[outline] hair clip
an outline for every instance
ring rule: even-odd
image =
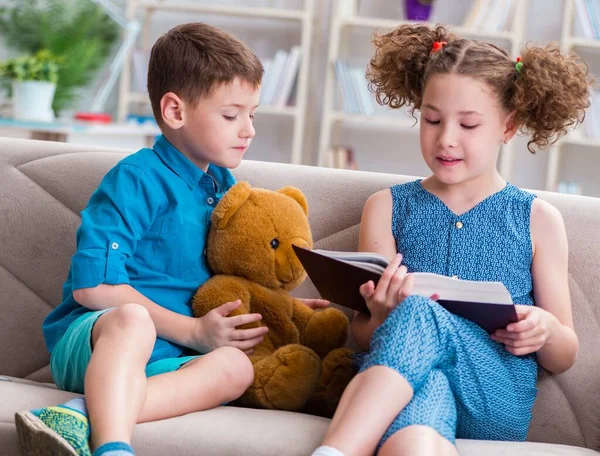
[[[447,45],[448,43],[444,41],[435,41],[433,44],[433,46],[431,52],[434,53],[439,52],[441,49],[442,51],[443,46]]]
[[[521,57],[517,57],[515,65],[515,69],[518,74],[520,74],[523,67],[523,62],[521,61]]]

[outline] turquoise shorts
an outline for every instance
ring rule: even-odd
[[[81,316],[72,323],[56,345],[51,355],[50,362],[50,368],[53,379],[59,389],[83,394],[85,373],[92,354],[91,338],[94,325],[100,316],[111,309],[88,312]],[[200,356],[182,356],[175,358],[168,358],[149,363],[146,367],[146,376],[149,377],[178,370],[182,365]]]

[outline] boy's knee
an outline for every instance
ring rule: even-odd
[[[110,321],[109,325],[111,329],[124,332],[128,334],[138,334],[142,337],[147,337],[153,340],[156,338],[156,330],[152,319],[147,309],[141,305],[133,303],[129,303],[120,306],[109,312],[106,315]]]
[[[225,346],[215,350],[215,354],[219,354],[222,368],[223,381],[232,386],[235,394],[240,395],[251,385],[254,379],[254,371],[252,363],[246,354],[237,348]]]

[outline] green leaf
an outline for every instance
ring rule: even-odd
[[[56,111],[69,107],[76,96],[76,90],[91,81],[96,71],[102,67],[120,33],[120,27],[102,11],[96,4],[89,0],[9,0],[10,6],[0,8],[0,32],[4,37],[6,44],[17,50],[30,54],[34,54],[41,50],[46,50],[63,60],[58,62],[57,87],[53,106]],[[48,66],[33,72],[39,77],[52,78],[53,70]],[[25,71],[21,69],[19,75]]]

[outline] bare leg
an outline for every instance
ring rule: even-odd
[[[214,407],[238,397],[251,384],[253,377],[252,366],[245,354],[235,348],[224,347],[188,363],[179,370],[147,379],[145,375],[145,367],[152,351],[156,335],[153,323],[148,313],[141,305],[129,304],[120,307],[101,316],[94,327],[92,338],[94,350],[86,373],[85,390],[92,431],[91,444],[92,449],[110,441],[122,441],[130,444],[133,428],[136,423],[166,418]]]
[[[130,442],[132,431],[146,396],[146,387],[145,366],[151,355],[156,338],[156,333],[153,321],[145,308],[136,304],[126,304],[108,312],[99,317],[92,332],[92,343],[93,351],[85,376],[85,395],[92,431],[90,442],[92,450],[107,442],[116,441]]]
[[[347,456],[354,455],[366,455],[374,453],[378,443],[385,432],[394,419],[410,401],[413,395],[412,387],[399,373],[392,369],[384,366],[373,366],[358,375],[351,381],[343,395],[322,445],[338,449]],[[370,413],[369,410],[376,410],[376,413]]]
[[[413,425],[400,430],[387,439],[378,452],[378,456],[410,456],[414,455],[427,456],[458,456],[458,452],[455,446],[433,429],[427,426]]]
[[[241,351],[232,347],[221,347],[209,353],[186,364],[176,371],[148,378],[146,398],[137,423],[160,420],[193,412],[210,409],[239,398],[253,382],[253,368],[247,356]]]

